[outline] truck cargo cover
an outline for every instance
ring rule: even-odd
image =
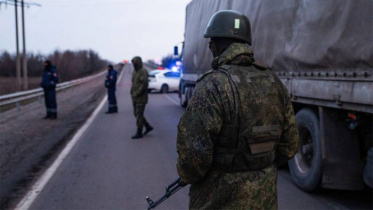
[[[373,69],[373,0],[367,0],[261,0],[194,0],[187,6],[186,17],[184,59],[184,73],[202,73],[211,68],[212,56],[208,47],[208,40],[202,37],[209,20],[214,13],[220,10],[235,10],[247,15],[251,22],[252,26],[253,43],[252,47],[256,59],[262,61],[277,71],[301,72],[324,71],[342,72],[361,71],[372,73]]]

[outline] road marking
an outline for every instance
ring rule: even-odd
[[[93,113],[85,123],[78,131],[62,151],[58,156],[58,157],[54,162],[47,170],[32,187],[31,189],[16,207],[15,210],[24,210],[28,209],[43,189],[54,174],[63,161],[67,156],[78,141],[93,121],[98,114],[101,109],[104,105],[107,99],[107,96],[105,96]]]
[[[102,100],[99,105],[94,111],[82,127],[78,131],[73,137],[62,151],[54,162],[44,173],[31,188],[26,195],[18,204],[14,210],[25,210],[29,209],[32,204],[36,199],[46,185],[54,174],[58,168],[76,144],[80,139],[87,129],[92,123],[104,105],[107,100],[107,94]],[[121,80],[124,71],[123,69],[117,83]]]
[[[120,82],[125,71],[125,66],[126,66],[125,64],[122,68],[121,74],[120,75],[117,81],[117,85],[116,83],[117,86]]]
[[[173,103],[177,105],[178,106],[180,106],[179,102],[176,101],[172,98],[166,94],[163,94],[163,96],[164,96],[168,99]]]

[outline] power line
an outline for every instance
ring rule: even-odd
[[[90,6],[105,5],[124,4],[137,3],[150,2],[150,1],[154,2],[154,0],[127,0],[111,1],[105,0],[99,1],[101,0],[93,1],[90,0],[77,2],[75,1],[70,2],[55,0],[56,1],[50,0],[48,1],[43,1],[43,6],[52,7],[76,7],[83,6],[81,7]],[[0,1],[0,7],[2,3],[8,4],[14,6],[14,0],[4,0]],[[42,5],[32,2],[25,3],[28,7],[33,6],[40,6]],[[174,2],[174,0],[158,0],[158,2]]]
[[[22,6],[22,2],[17,1],[13,0],[4,0],[0,2],[0,7],[1,5],[1,4],[5,4],[7,7],[7,5],[16,6]],[[37,6],[41,7],[41,4],[36,3],[32,2],[23,2],[24,6],[30,7],[31,6]]]

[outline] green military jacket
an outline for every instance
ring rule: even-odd
[[[239,123],[240,130],[244,130],[255,124],[260,125],[275,122],[281,126],[278,141],[274,146],[275,160],[268,167],[253,171],[246,171],[226,172],[217,170],[212,166],[217,140],[223,124],[231,123],[235,113],[235,106],[233,93],[228,76],[214,69],[202,76],[197,82],[195,90],[187,108],[178,125],[177,148],[178,155],[177,164],[177,170],[180,177],[185,183],[191,184],[189,209],[277,209],[277,190],[276,186],[277,176],[277,166],[285,162],[294,156],[297,150],[298,132],[293,109],[287,89],[273,72],[265,67],[255,63],[251,49],[245,44],[234,43],[218,57],[214,59],[213,66],[217,67],[225,65],[230,65],[228,71],[237,86],[238,94],[240,102]],[[248,78],[249,73],[254,75],[265,69],[270,77],[258,77]],[[248,81],[253,86],[257,88],[249,88]],[[244,141],[241,145],[250,145]]]
[[[131,95],[133,103],[144,104],[146,104],[148,100],[148,72],[144,67],[143,69],[143,64],[140,58],[141,57],[135,57],[133,60],[137,62],[140,66],[140,70],[133,70],[132,76],[132,80]]]

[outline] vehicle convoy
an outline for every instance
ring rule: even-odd
[[[191,97],[197,79],[211,68],[212,57],[208,45],[209,40],[202,37],[211,15],[220,10],[235,10],[248,16],[252,26],[253,49],[255,59],[271,67],[286,86],[291,96],[300,133],[298,154],[289,162],[290,171],[295,184],[305,191],[312,191],[319,187],[335,189],[354,190],[364,189],[364,182],[372,188],[373,124],[373,20],[372,16],[373,1],[369,0],[356,1],[352,0],[341,1],[337,0],[277,0],[257,1],[235,0],[194,0],[186,7],[185,37],[182,55],[183,65],[179,89],[180,104],[185,107]]]
[[[153,70],[149,72],[149,81],[148,92],[157,91],[157,92],[166,93],[170,91],[178,91],[179,84],[180,78],[180,72],[176,72],[168,70]]]

